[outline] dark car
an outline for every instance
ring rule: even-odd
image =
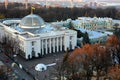
[[[10,60],[9,59],[5,59],[5,61],[7,64]]]

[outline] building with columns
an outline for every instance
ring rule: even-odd
[[[77,29],[79,28],[83,28],[89,30],[93,30],[106,29],[111,29],[109,28],[113,27],[114,21],[112,18],[108,18],[106,17],[102,18],[98,17],[100,18],[95,17],[91,18],[92,17],[78,17],[78,19],[73,20],[69,19],[65,20],[67,21],[55,22],[55,24],[62,25],[66,27],[69,27],[69,23],[72,22],[73,26]]]
[[[107,18],[107,17],[102,18],[98,17],[100,18],[95,17],[91,18],[92,17],[78,17],[78,18],[74,20],[70,19],[64,20],[66,21],[56,22],[51,23],[54,24],[61,26],[59,25],[69,28],[71,24],[75,29],[82,31],[80,32],[85,33],[87,32],[90,40],[91,45],[92,44],[99,43],[103,43],[108,39],[106,38],[110,35],[113,35],[113,32],[109,32],[108,30],[113,30],[113,26],[116,22],[117,23],[119,24],[120,20],[115,20],[111,18]],[[83,38],[83,37],[77,39],[77,45],[78,43],[81,47],[83,44],[82,42]]]
[[[73,22],[76,27],[78,28],[82,28],[92,30],[105,29],[110,29],[113,25],[113,19],[111,18],[103,17],[105,18],[101,18],[93,17],[95,18],[85,17],[78,17],[78,19],[77,20]],[[77,23],[76,24],[76,22],[77,22]]]
[[[19,41],[20,50],[24,51],[23,52],[19,54],[22,56],[26,59],[31,59],[29,58],[37,57],[45,55],[62,51],[66,51],[67,49],[72,50],[70,49],[74,49],[77,44],[77,32],[61,26],[57,26],[46,22],[39,16],[34,14],[31,14],[26,16],[20,20],[6,20],[1,23],[0,24],[0,31],[1,37],[5,35],[7,35],[11,37],[12,38],[17,39],[15,40]]]

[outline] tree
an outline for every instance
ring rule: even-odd
[[[4,80],[8,77],[7,76],[3,70],[4,69],[0,69],[0,79],[4,79]]]
[[[116,67],[112,66],[111,68],[110,66],[109,73],[108,74],[111,79],[112,80],[120,80],[120,67]]]
[[[109,75],[110,71],[109,73],[109,68],[113,65],[112,63],[111,48],[115,48],[116,49],[112,52],[116,53],[115,52],[117,49],[117,56],[120,52],[120,47],[116,45],[120,45],[119,40],[115,35],[109,37],[106,44],[108,45],[105,45],[104,46],[99,44],[86,44],[81,48],[76,48],[72,53],[68,55],[69,54],[65,54],[64,57],[61,62],[62,62],[59,66],[59,71],[57,71],[63,74],[61,75],[67,78],[67,80],[91,80],[91,78],[93,75],[93,71],[97,72],[96,73],[95,77],[99,80],[102,77],[100,76],[104,76]],[[111,44],[109,45],[107,44]]]
[[[74,27],[72,21],[70,21],[69,24],[69,29],[74,30],[76,29]]]
[[[0,67],[0,80],[9,80],[8,74],[9,74],[11,70],[8,66],[2,65]]]
[[[44,18],[45,21],[50,22],[58,20],[59,21],[69,19],[67,18],[76,19],[78,17],[86,16],[89,17],[94,17],[94,14],[98,15],[96,16],[99,17],[110,17],[114,19],[120,19],[120,11],[115,9],[115,8],[110,7],[110,8],[103,9],[97,8],[98,9],[86,8],[87,7],[83,8],[79,8],[75,7],[71,9],[72,8],[53,7],[47,8],[45,8],[40,6],[39,8],[37,7],[34,13],[39,15],[43,18]],[[27,9],[27,10],[23,8],[21,3],[15,3],[13,4],[9,4],[8,7],[7,11],[4,7],[4,4],[0,4],[0,13],[4,15],[5,15],[6,18],[21,18],[29,14],[30,12],[30,8]],[[37,6],[39,6],[38,4]]]
[[[55,73],[52,73],[54,76],[58,78],[58,80],[65,80],[62,78],[67,78],[68,80],[69,76],[69,67],[68,60],[69,54],[67,50],[64,54],[62,61],[58,62],[56,66],[55,67]]]
[[[110,35],[106,42],[106,45],[112,47],[116,47],[118,45],[119,41],[119,40],[115,35],[111,35],[111,37]]]
[[[109,51],[110,49],[109,54],[110,52],[114,60],[115,55],[119,60],[119,64],[120,62],[120,41],[119,43],[120,38],[116,37],[118,36],[113,35],[109,37],[106,43],[106,47],[109,47]]]
[[[80,30],[76,30],[77,32],[77,38],[81,38],[83,35],[83,34]]]
[[[80,80],[78,79],[83,80],[90,80],[93,74],[94,69],[97,73],[96,77],[97,77],[98,80],[101,75],[101,72],[103,72],[107,74],[108,68],[111,64],[111,59],[110,54],[105,50],[108,50],[104,47],[102,47],[98,44],[93,45],[95,44],[90,45],[92,44],[87,44],[85,45],[81,48],[76,48],[69,56],[66,69],[64,70],[68,70],[68,74],[71,76],[67,77],[68,80],[76,80],[76,79]]]
[[[19,50],[19,41],[15,40],[15,39],[10,37],[6,35],[2,37],[1,42],[2,48],[5,54],[12,58],[14,54],[18,52]]]
[[[4,14],[0,14],[0,19],[4,19],[5,17],[5,15]]]
[[[89,36],[87,32],[86,31],[83,35],[83,41],[82,39],[83,44],[89,44],[90,42]]]
[[[119,39],[120,37],[120,30],[119,25],[120,24],[116,23],[114,25],[114,35],[116,35]]]

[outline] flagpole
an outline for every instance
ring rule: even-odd
[[[35,10],[35,9],[32,5],[31,8],[31,14],[33,14],[33,10]]]
[[[31,8],[31,14],[33,14],[33,10],[35,10],[35,9],[32,5]],[[33,16],[32,18],[32,27],[33,25]]]

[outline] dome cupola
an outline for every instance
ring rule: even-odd
[[[41,28],[41,26],[43,26],[45,22],[44,21],[40,16],[33,14],[31,14],[26,16],[21,20],[20,25],[21,28],[27,28],[25,29],[30,28],[31,30],[31,28],[35,29],[33,28]]]

